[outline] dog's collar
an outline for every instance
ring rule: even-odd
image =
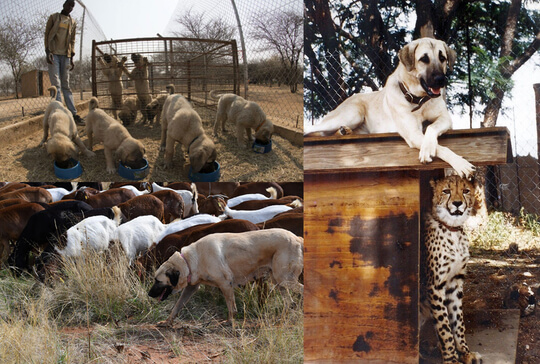
[[[188,261],[186,259],[180,251],[180,255],[185,262],[188,268],[189,272],[188,276],[187,277],[187,283],[190,284],[191,282],[191,269],[190,269]]]
[[[434,216],[432,217],[441,225],[450,231],[455,232],[462,232],[463,230],[462,226],[451,226],[445,223],[439,219]]]
[[[421,108],[423,105],[425,103],[431,99],[432,98],[428,95],[421,97],[414,95],[408,91],[404,84],[402,82],[398,82],[400,89],[404,95],[407,101],[414,104],[415,104],[419,105],[410,112],[414,112]]]
[[[199,135],[194,138],[189,144],[187,150],[188,148],[188,152],[191,146],[201,135],[200,133]]]
[[[256,134],[265,122],[267,120],[263,120],[257,127],[255,130],[255,132]]]

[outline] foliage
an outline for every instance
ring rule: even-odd
[[[503,94],[512,87],[510,77],[520,64],[531,56],[527,53],[538,49],[535,38],[540,29],[540,13],[535,10],[520,9],[510,55],[501,55],[503,37],[508,26],[507,21],[510,5],[509,1],[450,1],[444,0],[411,2],[398,0],[329,2],[305,0],[306,19],[305,30],[307,41],[304,80],[306,87],[304,100],[307,111],[318,117],[328,112],[350,95],[367,89],[374,91],[383,86],[386,79],[398,64],[397,51],[419,34],[425,27],[427,17],[433,24],[435,38],[444,40],[457,51],[458,61],[450,77],[452,86],[449,90],[449,107],[458,111],[472,102],[474,110],[480,110],[494,98],[496,90],[502,90]],[[321,4],[329,4],[331,15],[331,32],[321,12]],[[337,44],[333,46],[330,37],[335,35]],[[469,64],[472,76],[469,84]],[[416,16],[415,25],[411,20]]]

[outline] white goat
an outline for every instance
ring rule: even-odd
[[[226,216],[235,219],[240,219],[247,220],[255,224],[263,222],[268,220],[272,218],[276,215],[290,210],[295,207],[299,207],[302,206],[302,202],[299,200],[294,200],[291,204],[287,205],[273,205],[257,210],[235,210],[231,209],[227,206],[224,211]]]
[[[275,188],[274,187],[270,187],[265,190],[270,193],[271,197],[268,197],[262,194],[257,193],[253,194],[246,194],[234,197],[227,200],[227,205],[230,209],[246,201],[255,200],[277,199],[277,192]]]

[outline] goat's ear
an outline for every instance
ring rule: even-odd
[[[168,277],[170,282],[173,287],[176,287],[178,284],[180,272],[176,270],[172,271],[170,271],[166,273],[167,277]]]

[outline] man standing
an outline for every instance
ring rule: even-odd
[[[76,24],[75,20],[69,15],[75,6],[75,0],[66,0],[63,5],[63,10],[59,13],[55,13],[50,16],[47,22],[45,33],[45,47],[47,59],[49,76],[52,85],[56,86],[57,90],[62,92],[67,107],[73,115],[75,122],[80,125],[84,125],[84,123],[78,114],[74,104],[73,96],[69,84],[69,71],[73,70],[74,66],[73,59],[75,46]],[[57,92],[57,100],[61,102],[60,92]]]

